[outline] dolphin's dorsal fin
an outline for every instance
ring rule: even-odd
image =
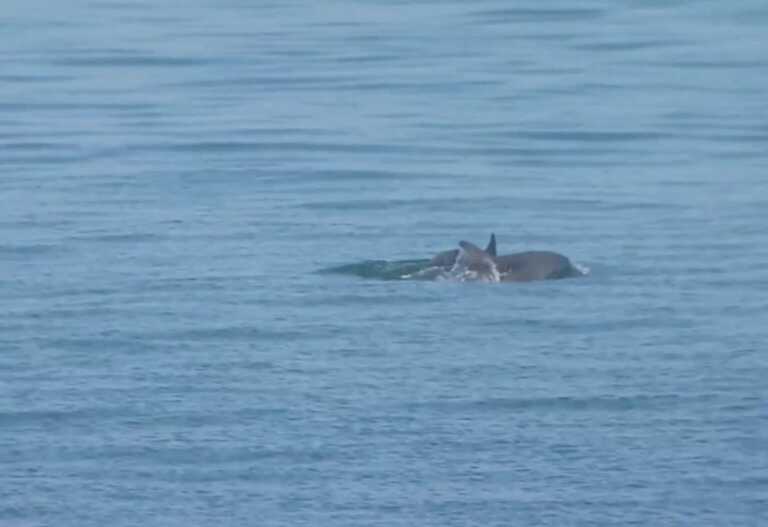
[[[487,253],[492,257],[495,258],[497,255],[496,241],[495,234],[491,233],[490,239],[485,251]]]

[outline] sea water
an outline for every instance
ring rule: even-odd
[[[768,8],[763,0],[714,1],[339,1],[152,0],[51,2],[3,0],[0,17],[0,526],[429,526],[702,525],[759,526],[768,524],[768,247]],[[474,284],[394,280],[386,263],[427,258],[466,239],[482,246],[495,231],[501,254],[534,249],[559,251],[592,271],[584,278],[521,284]]]

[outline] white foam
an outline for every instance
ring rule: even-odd
[[[583,276],[587,276],[591,273],[591,269],[589,267],[582,264],[577,263],[573,263],[573,267]]]
[[[435,266],[429,267],[416,272],[403,275],[401,275],[400,279],[428,280],[438,280],[443,279],[446,273],[442,268]]]

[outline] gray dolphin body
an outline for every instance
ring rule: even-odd
[[[460,242],[474,248],[469,250],[474,254],[475,249],[491,257],[502,282],[521,282],[537,280],[558,279],[584,275],[581,271],[573,265],[567,257],[559,253],[548,251],[529,251],[497,256],[495,235],[492,234],[487,249],[483,251],[467,242]],[[462,251],[461,249],[440,252],[431,259],[430,266],[454,270]]]
[[[558,279],[583,275],[565,256],[555,252],[545,251],[528,251],[499,256],[495,260],[502,282],[520,282],[536,280]]]

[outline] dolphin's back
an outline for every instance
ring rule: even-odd
[[[453,266],[459,253],[458,249],[441,252],[434,256],[430,261],[430,266],[445,267],[449,268]]]
[[[430,260],[430,266],[434,266],[447,268],[451,268],[455,263],[459,254],[459,249],[454,249],[452,250],[444,251],[437,254]],[[489,255],[494,258],[497,256],[496,248],[496,241],[495,234],[492,233],[485,251]]]
[[[525,281],[566,278],[580,274],[578,270],[574,267],[568,258],[558,253],[547,251],[529,251],[500,256],[496,258],[496,264],[502,281]]]

